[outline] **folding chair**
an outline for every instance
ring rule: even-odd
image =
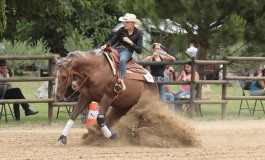
[[[255,104],[253,110],[253,117],[255,113],[255,111],[263,111],[264,115],[265,113],[265,112],[262,100],[255,100]],[[258,101],[260,101],[262,109],[263,110],[256,110],[257,102]]]
[[[201,109],[201,105],[199,104],[194,104],[194,110],[197,116],[199,116],[203,117],[202,111]],[[183,108],[184,114],[186,116],[190,117],[191,115],[190,116],[191,111],[191,107],[190,104],[185,104]],[[195,90],[195,98],[193,99],[198,100],[199,98],[199,90],[198,92],[199,88],[199,85],[196,85]],[[182,100],[189,99],[191,98],[188,97],[185,97],[181,98]]]
[[[242,96],[246,96],[246,92],[245,94],[246,91],[250,92],[250,88],[252,81],[245,81],[239,80],[240,86],[242,90]],[[252,112],[253,108],[250,108],[250,106],[248,100],[241,100],[239,109],[238,116],[240,115],[241,110],[246,109],[248,109],[251,116],[253,116]],[[244,101],[246,102],[247,106],[248,107],[244,107],[242,106]]]
[[[10,115],[11,115],[14,120],[14,116],[13,113],[9,104],[7,104],[9,109],[10,113],[8,114],[6,108],[6,104],[1,104],[1,108],[0,117],[1,120],[2,116],[5,116],[6,123],[7,121],[8,123],[7,119],[7,115]],[[4,99],[4,96],[8,87],[8,85],[4,83],[1,83],[0,86],[0,98],[3,99]]]
[[[248,109],[251,116],[254,116],[255,112],[256,111],[263,111],[265,115],[265,112],[262,100],[255,100],[255,103],[253,108],[250,107],[248,100],[241,100],[240,106],[239,109],[238,116],[239,116],[242,109]],[[242,91],[242,96],[246,96],[245,90],[246,91],[250,92],[250,88],[252,81],[246,81],[244,84],[244,81],[240,81],[239,80]],[[260,102],[262,109],[263,110],[256,110],[257,104],[257,101],[261,101]],[[247,105],[248,106],[244,108],[243,106],[242,108],[243,102],[244,101],[245,101]]]
[[[69,118],[71,113],[73,111],[74,107],[71,106],[67,106],[65,107],[66,109],[66,113],[68,114]],[[65,112],[65,111],[60,111],[60,107],[59,105],[57,111],[56,119],[58,119],[59,115],[60,112]],[[71,109],[71,107],[72,107],[72,111]]]
[[[78,99],[79,94],[80,94],[79,92],[75,92],[72,88],[72,86],[69,86],[66,91],[65,96],[66,97],[67,97],[71,96],[72,98],[66,102],[76,102]],[[65,106],[66,109],[66,113],[68,114],[69,118],[72,111],[73,112],[74,108],[74,106]],[[60,107],[59,105],[57,111],[56,119],[58,119],[59,115],[60,112],[65,112],[65,111],[60,111]],[[72,107],[72,110],[71,109]]]

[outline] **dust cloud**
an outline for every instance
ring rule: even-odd
[[[172,113],[168,110],[167,104],[164,103],[151,98],[141,98],[137,104],[125,115],[112,127],[110,129],[118,132],[120,137],[114,140],[105,138],[103,134],[97,125],[93,126],[87,126],[88,132],[82,136],[83,143],[86,145],[99,146],[136,146],[157,147],[164,148],[189,147],[195,147],[200,145],[200,141],[196,140],[197,135],[194,129],[188,125],[188,120],[178,114]],[[149,97],[151,96],[145,95],[141,97]]]

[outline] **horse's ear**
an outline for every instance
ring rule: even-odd
[[[55,56],[54,55],[53,61],[55,64],[59,61],[57,57]]]

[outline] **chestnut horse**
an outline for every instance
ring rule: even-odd
[[[96,53],[92,51],[86,52],[77,51],[69,53],[67,57],[57,61],[54,73],[55,81],[55,101],[61,101],[66,98],[64,97],[67,87],[72,86],[73,77],[77,78],[76,90],[80,92],[77,103],[61,135],[58,140],[59,144],[67,144],[67,137],[69,134],[70,130],[73,125],[75,120],[80,113],[86,109],[89,104],[94,101],[99,103],[99,113],[97,119],[97,123],[100,127],[105,137],[112,139],[118,137],[118,133],[110,129],[106,126],[113,124],[112,120],[113,121],[118,119],[125,114],[133,105],[137,103],[141,96],[145,91],[148,91],[158,98],[158,93],[157,84],[148,82],[144,80],[126,79],[126,74],[124,82],[126,86],[126,91],[121,94],[117,94],[114,90],[114,86],[117,78],[114,74],[108,61],[106,56],[102,53]],[[111,105],[110,117],[111,116],[116,118],[109,119],[112,121],[107,123],[105,123],[105,115]],[[138,73],[125,73],[128,74],[140,74]]]

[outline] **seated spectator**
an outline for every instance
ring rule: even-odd
[[[240,80],[239,82],[242,87],[246,90],[249,90],[250,88],[251,82],[253,81],[245,80]],[[250,73],[248,69],[247,68],[243,68],[245,69],[242,69],[241,76],[250,76]]]
[[[149,56],[143,59],[142,61],[154,61],[158,62],[165,61],[175,61],[175,57],[174,57],[170,55],[166,52],[164,51],[164,47],[159,43],[154,43],[153,46],[153,52],[152,56]],[[151,73],[155,80],[160,80],[160,81],[164,79],[164,75],[165,65],[153,65],[151,66],[150,67]],[[158,84],[158,87],[160,96],[160,100],[162,100],[162,101],[166,100],[166,89],[164,84]]]
[[[250,95],[253,96],[264,96],[265,94],[265,80],[256,80],[252,81],[250,88]],[[262,77],[265,76],[265,69],[262,70],[262,71],[258,73],[258,77]]]
[[[171,80],[170,77],[175,74],[173,66],[166,66],[166,68],[164,72],[164,81],[169,81]],[[174,97],[175,93],[172,91],[171,90],[169,85],[165,85],[166,89],[166,100],[170,101],[174,101]],[[169,104],[169,108],[170,110],[175,112],[174,104]]]
[[[8,84],[8,88],[4,96],[5,99],[25,99],[24,95],[23,94],[20,89],[21,88],[12,88],[12,84],[9,82],[3,82]],[[9,78],[9,71],[7,67],[6,61],[4,60],[0,60],[0,78]],[[34,111],[29,108],[29,104],[27,103],[21,103],[21,105],[25,112],[25,116],[27,116],[34,115],[38,113],[38,111]],[[20,115],[19,104],[18,103],[14,103],[13,106],[14,110],[14,114],[17,121],[22,120],[20,119]]]
[[[244,68],[241,73],[241,76],[250,76],[250,72],[249,72],[248,68]]]
[[[191,89],[189,84],[185,84],[181,85],[181,86],[180,90],[178,90],[174,97],[175,100],[179,100],[184,97],[187,98],[189,98],[190,94],[190,89]],[[191,81],[191,65],[192,64],[188,63],[184,65],[184,71],[182,71],[179,77],[178,81]],[[199,75],[197,71],[195,71],[195,80],[199,80]]]

